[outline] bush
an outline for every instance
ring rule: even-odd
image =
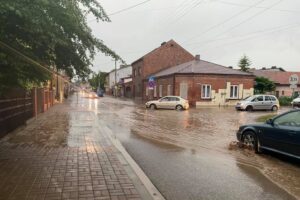
[[[293,99],[292,97],[282,96],[283,97],[279,97],[279,99],[278,99],[281,106],[287,106],[291,105],[291,103]]]

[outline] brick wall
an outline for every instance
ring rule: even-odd
[[[187,51],[175,42],[175,41],[171,40],[153,51],[144,56],[142,59],[132,64],[134,97],[145,97],[145,91],[142,80],[146,79],[150,75],[167,68],[180,64],[193,60],[194,56]],[[139,84],[141,85],[142,91],[138,91]],[[135,71],[136,71],[137,76],[133,76]],[[140,70],[141,74],[138,73]]]
[[[232,86],[233,85],[238,85],[242,84],[243,86],[243,90],[251,90],[254,86],[254,77],[241,76],[231,75],[176,75],[175,80],[175,93],[174,95],[180,96],[180,83],[186,83],[188,86],[188,99],[193,106],[197,102],[201,102],[211,101],[211,99],[202,99],[201,96],[201,86],[202,84],[206,84],[211,85],[211,89],[216,91],[217,92],[220,90],[225,90],[227,86],[227,82],[230,82]]]
[[[159,90],[160,84],[162,87],[162,96],[167,96],[168,94],[168,85],[171,85],[171,90],[169,95],[174,95],[173,83],[174,81],[174,76],[167,76],[169,77],[160,78],[156,80],[156,90],[155,89],[153,90],[148,90],[148,96],[147,94],[146,96],[147,92],[145,92],[144,93],[143,99],[146,100],[151,100],[160,98],[159,94]],[[145,91],[147,90],[148,82],[146,81],[144,81],[143,87]],[[154,94],[155,90],[156,92],[156,95],[154,95]]]

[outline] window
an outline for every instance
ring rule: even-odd
[[[149,94],[149,90],[147,85],[146,87],[146,96],[150,95]]]
[[[271,97],[269,96],[265,96],[265,101],[272,101]]]
[[[136,70],[134,68],[133,72],[133,76],[136,77]]]
[[[203,99],[207,99],[211,98],[211,85],[204,84],[203,86],[202,84],[201,93],[201,98]]]
[[[294,112],[288,113],[274,120],[274,124],[276,125],[287,126],[300,127],[300,112],[298,111],[296,112]]]
[[[282,96],[286,95],[285,94],[285,91],[282,91]]]
[[[179,98],[175,97],[169,97],[170,99],[170,101],[180,101]]]
[[[161,102],[167,102],[172,100],[168,97],[165,97],[159,100]]]
[[[238,85],[234,85],[230,86],[230,98],[233,99],[238,99]]]
[[[159,87],[159,97],[162,97],[162,92],[163,86],[161,84]]]
[[[170,85],[168,85],[167,90],[167,95],[172,95],[172,86]]]
[[[254,102],[260,102],[264,101],[264,100],[263,96],[259,96],[255,98],[251,101]]]
[[[270,96],[271,100],[273,101],[277,101],[277,100],[274,96]]]
[[[157,88],[158,87],[154,86],[154,93],[153,97],[157,97]]]
[[[139,67],[138,70],[138,74],[141,75],[141,67]]]

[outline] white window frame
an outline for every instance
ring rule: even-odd
[[[210,84],[202,84],[201,87],[201,99],[211,99],[211,90],[212,92],[211,88],[212,88]],[[209,94],[208,92],[209,89]]]
[[[172,95],[172,85],[168,85],[167,88],[167,94],[168,96]]]
[[[159,85],[159,97],[162,97],[163,90],[162,92],[163,88],[163,85]]]
[[[231,85],[230,88],[230,99],[238,99],[239,95],[239,86],[237,85]]]
[[[146,90],[145,93],[146,91],[146,96],[149,96],[149,89],[147,85],[146,86]]]

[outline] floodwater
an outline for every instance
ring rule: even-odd
[[[237,140],[235,134],[239,126],[246,123],[253,123],[257,117],[271,113],[261,112],[239,112],[231,108],[212,108],[192,109],[180,112],[171,110],[146,110],[142,104],[136,104],[129,100],[122,100],[104,96],[95,103],[91,98],[85,100],[91,110],[97,110],[100,126],[108,126],[122,143],[130,154],[141,167],[165,197],[172,200],[193,199],[293,199],[300,198],[300,167],[299,162],[271,154],[255,155],[252,151],[235,148],[228,149],[230,142]],[[280,112],[287,110],[283,108]]]

